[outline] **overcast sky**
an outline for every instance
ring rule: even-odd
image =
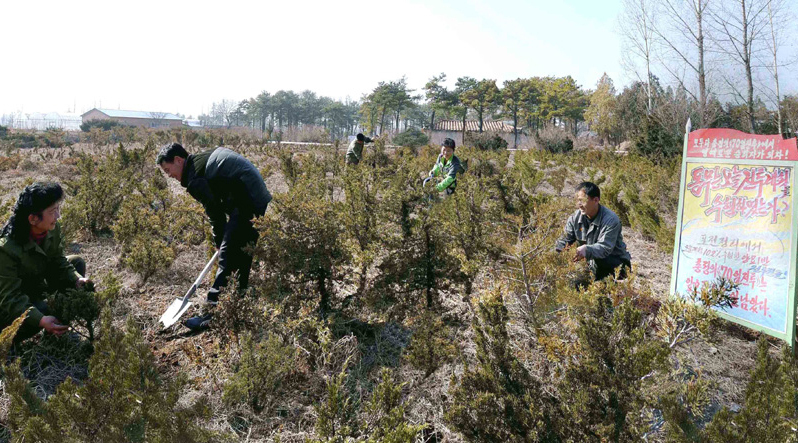
[[[381,82],[406,77],[411,88],[420,89],[430,77],[444,71],[452,81],[460,76],[503,80],[521,77],[572,75],[583,87],[592,88],[605,71],[621,86],[630,80],[620,65],[620,41],[616,30],[620,0],[395,0],[390,2],[377,0],[185,1],[55,1],[5,0],[1,7],[0,37],[3,65],[0,69],[0,112],[84,112],[94,107],[173,112],[191,115],[207,112],[212,102],[224,99],[240,100],[253,97],[263,90],[309,90],[338,99],[357,99]]]

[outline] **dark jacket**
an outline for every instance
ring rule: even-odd
[[[599,210],[592,220],[577,210],[568,218],[563,235],[559,239],[556,244],[556,249],[561,250],[567,246],[576,242],[579,245],[587,245],[586,252],[586,259],[590,261],[591,267],[595,268],[595,261],[615,257],[623,261],[630,261],[631,257],[627,250],[623,239],[620,219],[614,212],[602,205],[599,205]]]
[[[80,276],[64,256],[60,226],[57,222],[55,229],[48,232],[41,247],[29,239],[24,245],[8,237],[0,237],[0,326],[8,326],[35,302],[44,301],[48,294],[60,289],[74,288]],[[38,327],[43,314],[33,306],[25,322],[26,325]]]
[[[203,205],[212,225],[216,247],[221,245],[227,220],[226,216],[236,212],[241,216],[247,218],[264,214],[267,206],[272,198],[258,169],[244,157],[227,148],[218,147],[211,150],[191,155],[186,160],[180,184],[186,188],[190,195]]]

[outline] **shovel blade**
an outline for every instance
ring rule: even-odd
[[[163,325],[164,329],[168,328],[178,321],[181,316],[185,313],[192,304],[191,302],[185,301],[181,298],[177,298],[168,308],[165,312],[160,318],[160,321]]]

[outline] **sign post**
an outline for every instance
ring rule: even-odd
[[[798,246],[798,198],[795,191],[798,150],[795,138],[785,140],[779,135],[753,135],[730,129],[701,129],[690,132],[689,122],[684,144],[671,285],[671,294],[687,294],[720,278],[724,278],[737,284],[735,306],[717,312],[722,318],[785,340],[791,347],[794,343],[796,318],[796,269]]]

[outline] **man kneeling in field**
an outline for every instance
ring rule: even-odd
[[[560,252],[575,243],[578,245],[574,261],[586,259],[596,282],[616,273],[619,279],[625,278],[627,270],[631,267],[631,258],[623,240],[621,223],[619,217],[611,210],[600,204],[600,188],[592,182],[582,182],[576,188],[576,200],[578,209],[568,218],[565,228],[564,233],[556,243],[556,250]]]
[[[13,214],[0,233],[0,328],[5,328],[26,311],[30,310],[14,341],[19,342],[34,335],[43,329],[55,335],[62,335],[68,329],[55,316],[48,315],[47,294],[71,288],[81,289],[92,282],[85,277],[86,267],[84,260],[78,256],[64,256],[59,218],[63,194],[61,186],[56,183],[35,183],[26,187],[20,195],[13,209]]]

